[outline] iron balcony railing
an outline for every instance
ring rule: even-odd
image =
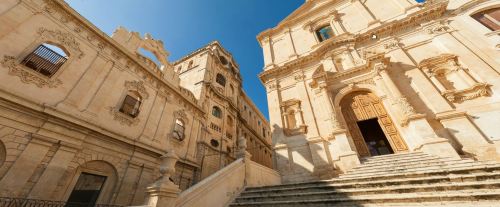
[[[56,73],[59,68],[67,61],[67,58],[61,55],[49,48],[43,45],[38,46],[32,53],[25,57],[21,63],[37,72],[49,77]]]
[[[119,205],[102,204],[98,204],[78,203],[70,203],[63,201],[38,200],[36,199],[14,198],[4,197],[0,197],[0,207],[123,207]]]

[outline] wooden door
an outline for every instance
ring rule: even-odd
[[[357,151],[361,157],[367,156],[371,155],[357,123],[360,121],[377,118],[378,122],[391,146],[391,147],[395,153],[406,151],[409,149],[406,144],[399,134],[394,124],[394,123],[388,115],[380,99],[370,92],[355,92],[344,97],[341,104],[342,113],[344,116],[348,130],[354,142]]]

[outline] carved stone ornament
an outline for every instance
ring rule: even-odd
[[[129,126],[133,126],[137,125],[140,121],[141,120],[137,117],[134,118],[129,116],[125,114],[120,112],[118,108],[114,107],[109,107],[109,111],[112,116],[113,114],[113,119],[119,122],[120,124]]]
[[[145,99],[149,98],[149,94],[146,89],[143,81],[126,81],[125,84],[125,86],[127,90],[136,91],[140,94],[143,99]]]
[[[442,95],[451,102],[459,103],[464,101],[473,99],[484,96],[489,96],[490,94],[490,85],[485,83],[478,83],[473,86],[467,89],[459,90],[448,90],[443,92]]]
[[[15,76],[19,77],[23,83],[30,84],[35,84],[37,87],[42,88],[44,87],[55,88],[62,84],[62,81],[56,78],[52,78],[44,77],[40,75],[28,68],[18,62],[15,57],[11,56],[4,56],[3,60],[1,60],[0,64],[5,67],[9,69],[9,74]]]
[[[71,50],[79,53],[77,58],[81,58],[84,54],[80,48],[80,43],[76,41],[75,37],[69,33],[64,32],[57,30],[51,30],[42,27],[38,29],[37,34],[44,39],[51,39],[56,41],[60,44],[71,49]]]
[[[187,113],[186,113],[185,109],[182,109],[175,111],[174,114],[175,117],[181,119],[186,125],[189,122]]]
[[[448,32],[450,29],[450,27],[446,21],[442,21],[437,24],[431,26],[426,29],[427,33],[430,34],[440,34]]]

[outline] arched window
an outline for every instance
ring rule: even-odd
[[[134,118],[137,117],[140,111],[140,107],[142,99],[142,98],[137,92],[133,91],[129,91],[125,97],[119,111],[130,116]]]
[[[184,140],[184,135],[185,129],[184,122],[182,120],[178,119],[177,118],[175,122],[174,133],[173,131],[174,138],[175,138],[181,141]]]
[[[35,50],[25,57],[21,63],[31,69],[45,76],[50,77],[54,75],[59,69],[67,60],[68,56],[65,51],[61,48],[57,46],[50,44],[45,43],[38,46]]]
[[[493,31],[500,30],[500,7],[497,7],[479,12],[472,15],[470,16],[488,28]]]
[[[215,106],[212,108],[212,115],[218,118],[222,118],[222,111],[219,107]]]
[[[231,95],[234,95],[234,88],[232,84],[230,84],[230,91]]]
[[[222,86],[225,86],[226,84],[226,80],[224,76],[222,74],[218,73],[216,77],[216,82]]]
[[[193,67],[193,63],[194,63],[192,59],[190,62],[189,60],[188,68],[192,68]]]
[[[333,30],[332,30],[331,26],[327,25],[327,26],[322,27],[316,30],[316,34],[320,42],[322,42],[334,36]]]
[[[231,116],[227,116],[227,122],[228,126],[233,127],[234,123],[233,118]]]

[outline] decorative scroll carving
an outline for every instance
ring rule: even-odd
[[[427,33],[430,34],[440,34],[448,32],[450,29],[450,27],[446,21],[442,21],[437,24],[431,26],[426,29]]]
[[[129,126],[133,126],[137,125],[140,121],[141,120],[137,117],[134,118],[130,116],[120,112],[118,108],[114,107],[109,107],[109,111],[112,116],[113,114],[113,119],[119,122],[120,124]]]
[[[189,121],[188,116],[185,109],[181,109],[174,112],[174,117],[177,118],[182,119],[180,120],[184,121],[185,124],[188,124]]]
[[[467,89],[461,90],[449,90],[442,93],[442,95],[450,101],[453,102],[462,102],[464,101],[473,99],[484,96],[489,96],[490,94],[490,89],[489,89],[491,85],[484,83],[478,83]]]
[[[27,68],[23,65],[17,62],[17,60],[12,56],[4,56],[3,60],[0,63],[3,67],[9,68],[9,74],[14,76],[18,76],[21,80],[23,83],[30,84],[35,84],[37,87],[42,88],[46,86],[50,88],[55,88],[62,84],[62,80],[55,78],[42,77],[42,76],[35,73],[36,72],[31,72],[31,69]]]
[[[129,90],[137,91],[141,96],[144,100],[145,99],[149,98],[149,94],[146,89],[143,81],[126,81],[125,84],[126,89]]]
[[[42,27],[38,29],[37,34],[41,36],[44,39],[51,39],[56,40],[56,41],[64,46],[69,48],[79,53],[78,57],[81,58],[84,54],[80,48],[80,43],[76,41],[75,37],[69,33],[64,32],[57,30],[50,30]]]

